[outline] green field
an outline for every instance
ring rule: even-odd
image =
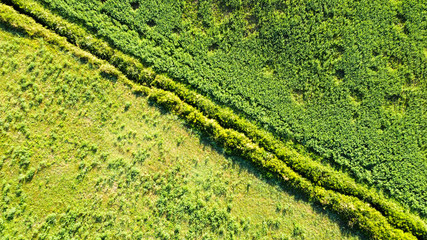
[[[21,14],[0,3],[1,42],[0,73],[4,81],[0,90],[0,166],[2,197],[0,204],[0,235],[7,239],[23,238],[60,239],[80,238],[241,239],[427,239],[427,80],[427,4],[420,1],[216,1],[4,0]]]
[[[192,131],[174,116],[152,105],[147,98],[133,94],[131,90],[112,76],[107,75],[98,65],[92,62],[86,63],[80,56],[48,43],[41,38],[32,39],[20,32],[1,25],[0,32],[0,74],[2,81],[0,88],[0,157],[0,193],[0,239],[106,239],[144,239],[151,238],[174,239],[261,238],[272,239],[361,239],[344,229],[337,216],[305,201],[303,197],[284,187],[278,182],[266,180],[249,164],[238,158],[225,155],[197,132]]]
[[[387,0],[367,1],[240,1],[160,1],[38,0],[59,14],[81,24],[112,43],[116,47],[138,58],[156,71],[166,73],[174,79],[188,84],[222,104],[229,106],[285,139],[291,139],[330,162],[351,172],[356,179],[377,187],[425,217],[427,216],[427,114],[427,55],[427,4],[420,1],[391,1]]]

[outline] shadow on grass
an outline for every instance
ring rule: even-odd
[[[362,239],[370,239],[359,228],[355,227],[351,227],[348,220],[344,219],[343,217],[329,209],[324,209],[321,205],[310,200],[305,194],[291,186],[285,182],[268,173],[263,169],[255,165],[255,164],[248,160],[231,153],[227,153],[224,148],[220,146],[213,141],[205,134],[197,132],[200,142],[204,145],[212,147],[216,151],[224,155],[232,161],[233,167],[238,167],[240,172],[245,171],[259,179],[265,182],[271,186],[276,188],[293,196],[298,201],[303,201],[310,204],[310,205],[315,212],[320,215],[325,215],[334,222],[338,224],[343,235],[356,236]],[[190,128],[192,126],[186,125]]]
[[[116,83],[118,79],[117,76],[113,75],[114,74],[110,74],[103,72],[100,73],[101,76],[109,81],[114,84]]]
[[[0,31],[8,32],[16,36],[27,38],[31,37],[23,30],[19,29],[18,29],[9,25],[9,24],[4,22],[0,22]]]

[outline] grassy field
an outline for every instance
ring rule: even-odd
[[[426,111],[427,101],[427,55],[427,4],[421,1],[400,1],[378,0],[347,1],[343,0],[321,1],[304,0],[287,3],[280,1],[218,1],[214,0],[198,1],[143,1],[89,0],[83,1],[37,0],[56,13],[82,25],[97,35],[106,39],[114,46],[136,57],[159,73],[166,73],[175,80],[183,82],[249,118],[286,140],[291,140],[304,146],[305,150],[321,155],[326,161],[349,171],[357,180],[379,189],[422,216],[427,217],[427,169],[426,165],[427,147]]]
[[[41,38],[31,38],[25,34],[2,24],[0,28],[0,76],[2,80],[0,87],[0,213],[0,239],[70,239],[75,238],[104,239],[183,239],[230,239],[234,238],[273,239],[361,239],[356,230],[349,232],[336,215],[310,203],[298,193],[284,187],[280,183],[266,179],[250,164],[241,159],[224,154],[222,150],[200,134],[188,128],[181,120],[153,104],[145,97],[134,94],[121,82],[102,67],[74,53],[48,43]]]

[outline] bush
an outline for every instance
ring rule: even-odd
[[[25,175],[24,180],[26,182],[30,182],[33,178],[36,172],[36,169],[34,168],[30,168],[32,169],[29,169]]]
[[[13,208],[8,209],[4,212],[4,216],[6,220],[10,221],[14,219],[12,218],[14,218],[16,213],[17,213],[17,209],[15,207],[11,207]]]

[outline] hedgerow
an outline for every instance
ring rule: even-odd
[[[355,197],[347,196],[334,191],[328,190],[320,186],[316,186],[306,179],[288,167],[274,155],[259,147],[243,134],[231,129],[225,129],[217,122],[204,116],[201,112],[185,103],[172,93],[154,89],[148,96],[152,100],[185,119],[189,123],[198,129],[209,134],[214,140],[235,153],[251,161],[266,171],[272,173],[290,185],[309,196],[314,201],[339,213],[344,217],[368,233],[374,239],[416,239],[413,235],[398,229],[393,228],[383,215],[368,204]]]
[[[150,98],[181,116],[196,127],[212,136],[217,141],[241,155],[250,159],[264,168],[280,174],[288,181],[298,183],[293,185],[302,191],[310,195],[314,195],[314,199],[323,199],[334,192],[319,188],[329,193],[318,195],[306,189],[314,188],[311,183],[292,171],[287,167],[273,155],[259,147],[243,134],[229,129],[224,129],[214,120],[206,118],[203,114],[189,105],[182,102],[179,98],[174,95],[161,90],[153,90],[140,86],[134,86],[135,91],[149,94]],[[289,149],[287,149],[265,132],[254,130],[256,128],[248,122],[242,119],[232,115],[232,112],[228,110],[223,110],[211,104],[207,99],[195,94],[187,94],[189,96],[198,97],[201,101],[197,101],[205,104],[200,105],[194,104],[209,114],[220,120],[221,124],[227,124],[245,132],[248,136],[253,138],[269,151],[272,151],[285,161],[289,158],[296,159],[293,167],[304,162],[303,157],[295,152],[291,154],[288,153]],[[385,212],[385,214],[391,216],[391,221],[394,225],[410,231],[419,236],[423,237],[423,226],[418,220],[408,219],[404,214],[400,214],[394,210],[395,206],[388,202],[382,203],[382,199],[370,193],[367,198],[375,204],[379,205],[380,210]],[[315,175],[313,166],[303,166],[300,171],[312,178],[315,184],[326,186],[336,190],[340,190],[347,194],[349,194],[341,184],[349,186],[347,182],[343,183],[338,182],[341,178],[333,176],[325,179],[321,177],[333,172],[324,167],[321,175]],[[148,83],[154,78],[155,74],[149,69],[142,68],[142,65],[135,61],[131,68],[130,78]],[[116,62],[119,57],[122,65],[123,72],[128,73],[124,64],[133,60],[117,51],[113,50],[112,53],[116,58]],[[349,192],[351,195],[362,196],[367,193],[364,189],[354,185]],[[333,203],[329,202],[320,204],[331,206],[336,211],[343,211],[343,207],[338,205],[338,201]],[[165,77],[158,75],[155,80],[153,85],[161,86],[158,84],[167,82]],[[372,224],[366,224],[361,222],[359,223],[360,227],[372,233]],[[181,93],[187,89],[180,87],[178,91],[174,90],[186,100],[192,102],[190,97],[185,98],[186,94]],[[379,226],[387,226],[383,228],[390,230],[387,221],[383,219]],[[379,214],[376,210],[372,210],[371,216],[375,216]],[[35,32],[40,35],[41,32],[25,29],[28,32]],[[333,197],[339,199],[341,195],[338,192],[333,194],[339,194]],[[381,228],[374,231],[383,234]],[[351,211],[351,216],[359,214]],[[391,206],[394,208],[388,209],[383,206]],[[375,232],[374,237],[382,236]],[[11,22],[11,18],[7,20],[3,19],[3,21]],[[17,22],[11,25],[19,25]],[[174,84],[170,80],[168,84]],[[337,182],[331,181],[331,179],[336,180]],[[119,72],[115,73],[120,76]],[[311,169],[312,172],[306,171]],[[121,80],[125,79],[121,76]]]

